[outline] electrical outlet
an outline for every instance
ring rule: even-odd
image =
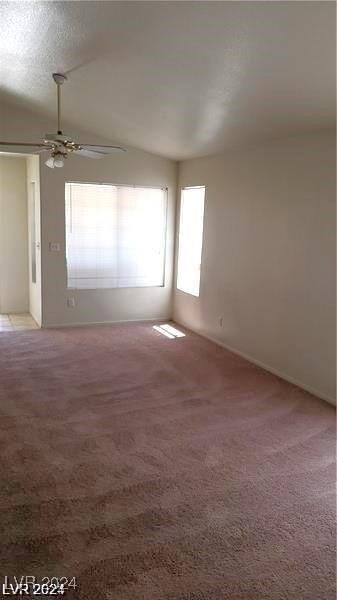
[[[219,321],[219,325],[222,329],[223,325],[223,317],[219,317],[218,323]]]
[[[67,300],[67,306],[71,308],[75,307],[75,298],[73,297],[68,297]]]
[[[60,243],[56,242],[50,242],[49,245],[49,250],[52,252],[60,252]]]

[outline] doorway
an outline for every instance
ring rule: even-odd
[[[35,329],[41,326],[41,269],[40,246],[40,196],[39,173],[39,157],[33,156],[3,153],[0,157],[0,333],[30,329]]]

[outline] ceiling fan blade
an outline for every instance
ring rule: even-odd
[[[16,149],[19,153],[22,147],[22,152],[26,151],[30,149],[31,152],[41,152],[51,150],[53,147],[50,145],[42,143],[36,143],[16,142],[10,142],[0,141],[0,148]]]
[[[107,154],[85,149],[78,149],[80,150],[75,150],[71,153],[73,154],[84,157],[98,159],[109,156]]]
[[[120,146],[104,145],[81,144],[80,144],[79,143],[80,149],[96,152],[97,152],[103,155],[109,155],[115,152],[125,152],[126,150]]]

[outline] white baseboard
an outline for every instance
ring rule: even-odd
[[[325,401],[334,406],[336,406],[336,399],[332,398],[308,385],[303,383],[292,377],[285,374],[265,363],[224,343],[223,342],[204,333],[191,329],[191,327],[185,323],[173,320],[178,324],[183,326],[204,338],[243,358],[249,362],[264,369],[265,370],[298,387]]]
[[[106,325],[108,326],[121,324],[125,323],[145,323],[154,322],[154,323],[166,321],[171,321],[171,318],[167,317],[157,317],[159,318],[137,319],[118,320],[108,321],[86,322],[60,323],[54,324],[42,324],[41,328],[44,329],[62,328],[79,327],[102,326]]]

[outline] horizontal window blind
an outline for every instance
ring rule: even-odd
[[[106,185],[99,184],[66,183],[65,192],[66,224],[66,252],[68,287],[84,289],[130,287],[163,286],[164,279],[167,191],[162,189]]]

